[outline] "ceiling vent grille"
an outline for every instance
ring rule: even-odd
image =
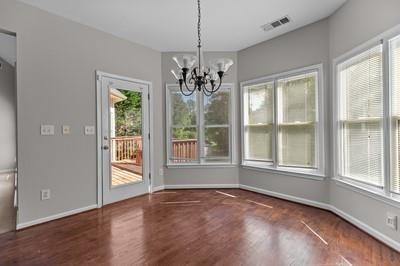
[[[272,22],[266,24],[261,26],[261,28],[265,31],[269,31],[273,29],[281,26],[290,22],[292,20],[288,17],[290,16],[285,16],[281,18]]]

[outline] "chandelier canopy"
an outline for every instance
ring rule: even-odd
[[[170,70],[179,83],[180,89],[183,95],[188,96],[192,95],[196,91],[202,91],[205,95],[209,96],[219,90],[221,86],[223,78],[225,74],[233,64],[233,60],[226,58],[222,58],[214,59],[209,61],[209,66],[204,66],[204,60],[201,42],[201,15],[200,0],[197,0],[198,6],[198,22],[197,26],[198,30],[198,35],[197,56],[190,54],[181,54],[173,56],[173,60],[177,63],[179,70]]]

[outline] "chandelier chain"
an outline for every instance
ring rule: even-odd
[[[196,1],[198,2],[198,46],[200,49],[201,45],[201,13],[200,0]]]

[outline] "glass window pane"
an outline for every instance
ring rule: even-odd
[[[215,93],[210,96],[204,96],[204,119],[205,125],[228,125],[230,118],[230,91],[228,90],[221,89]]]
[[[229,145],[230,141],[229,131],[229,127],[205,127],[205,139],[204,154],[207,161],[211,159],[221,161],[226,161],[230,159],[230,149]]]
[[[190,96],[185,96],[179,91],[175,90],[171,90],[170,95],[171,99],[170,104],[172,126],[176,125],[177,126],[185,127],[190,126],[196,126],[197,101],[196,92]]]
[[[197,127],[180,127],[178,128],[172,128],[171,156],[170,160],[174,163],[188,163],[193,162],[198,160],[197,143]]]
[[[273,161],[272,147],[273,125],[253,125],[251,126],[245,126],[245,158],[248,160]]]
[[[315,154],[315,127],[313,123],[306,125],[281,125],[279,128],[279,142],[280,146],[279,161],[279,165],[282,166],[303,167],[310,168],[316,167]]]
[[[341,161],[342,167],[341,174],[347,177],[378,186],[383,186],[383,129],[382,125],[383,109],[383,62],[382,45],[378,45],[370,49],[353,57],[338,65],[338,75],[339,94],[340,118],[342,134]]]
[[[391,176],[391,191],[396,193],[400,193],[400,36],[399,36],[389,41],[390,80],[392,96],[392,118],[391,131],[392,141],[391,154],[392,160],[391,167],[392,171]]]
[[[312,72],[306,74],[298,75],[278,80],[278,106],[279,136],[278,140],[279,156],[278,165],[283,166],[314,168],[316,167],[316,136],[315,132],[316,110],[316,95],[318,80],[317,81],[318,72]]]
[[[367,183],[379,186],[383,186],[383,141],[382,126],[380,122],[363,122],[361,123],[355,122],[346,123],[344,127],[344,159],[343,163],[344,175]]]
[[[259,124],[268,124],[273,122],[273,82],[269,82],[261,85],[257,85],[246,87],[247,95],[247,112],[246,112],[248,116],[246,124],[250,125]]]
[[[244,131],[245,149],[244,154],[245,160],[264,161],[273,161],[272,147],[273,135],[273,126],[274,116],[273,112],[274,92],[274,81],[245,87],[243,106],[244,112]]]
[[[284,79],[278,80],[278,88],[280,95],[280,111],[281,118],[280,121],[284,123],[316,121],[316,95],[317,73],[315,72],[309,74],[301,75]]]

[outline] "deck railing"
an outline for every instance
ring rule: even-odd
[[[142,136],[136,136],[132,137],[128,136],[129,137],[115,137],[111,138],[111,154],[112,162],[130,161],[134,161],[135,164],[141,164],[142,150]],[[174,139],[176,140],[172,140],[172,155],[175,160],[181,161],[179,160],[185,161],[197,158],[197,139],[192,139],[178,140]]]
[[[176,140],[172,140],[172,156],[174,159],[174,161],[178,162],[183,161],[181,162],[187,161],[193,159],[194,161],[197,157],[197,141],[196,139],[192,139],[178,140],[174,139]]]
[[[142,149],[142,136],[129,136],[127,137],[115,137],[111,138],[111,154],[112,162],[127,161],[135,160],[137,164],[139,158],[140,160]],[[141,159],[140,162],[141,164]]]

